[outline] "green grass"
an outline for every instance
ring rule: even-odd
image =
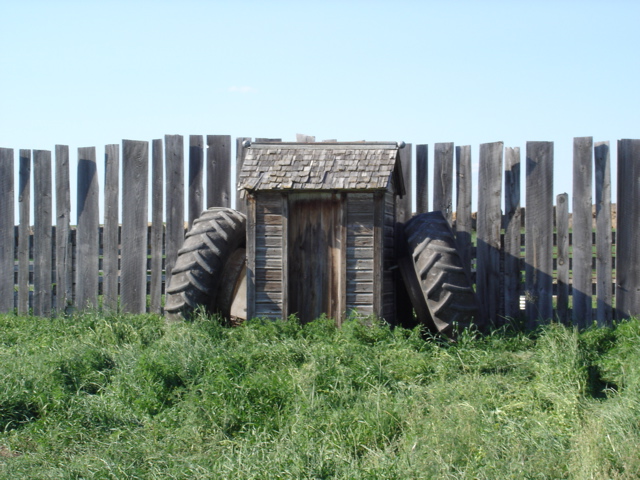
[[[504,330],[484,337],[465,330],[456,342],[424,337],[419,330],[390,329],[367,319],[352,318],[339,330],[326,318],[301,326],[294,322],[253,321],[235,329],[225,329],[214,319],[199,317],[192,323],[167,325],[157,316],[107,316],[91,313],[48,320],[0,315],[0,479],[176,478],[425,479],[636,478],[640,477],[640,324],[635,318],[612,329],[591,329],[584,332],[552,324],[530,334]]]

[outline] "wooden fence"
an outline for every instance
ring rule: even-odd
[[[185,148],[183,136],[171,135],[149,142],[128,140],[104,148],[104,164],[99,166],[96,148],[78,148],[76,197],[77,227],[71,227],[70,155],[68,146],[57,145],[54,151],[19,150],[16,160],[13,149],[0,149],[0,311],[45,316],[86,307],[137,313],[148,311],[161,313],[166,274],[174,265],[187,228],[205,207],[231,205],[231,177],[232,143],[230,135],[189,135],[186,212],[184,203],[185,183]],[[497,325],[509,318],[522,318],[530,328],[551,318],[585,327],[595,320],[604,326],[616,319],[640,314],[640,235],[640,140],[618,141],[617,228],[612,228],[609,142],[594,143],[592,137],[574,138],[572,215],[566,193],[553,198],[553,142],[527,142],[524,161],[519,148],[505,148],[502,142],[480,145],[477,192],[472,184],[471,146],[435,143],[431,170],[428,145],[416,145],[416,211],[442,210],[454,225],[462,259],[474,276],[482,312]],[[401,153],[406,185],[411,185],[412,147],[408,145]],[[412,198],[410,190],[396,212],[400,221],[410,217]],[[244,137],[236,139],[236,166],[242,166]],[[104,225],[99,225],[99,195],[104,199]],[[472,193],[477,195],[477,217],[472,214]],[[19,169],[17,191],[14,184],[14,170]],[[523,174],[526,194],[523,202],[521,187]],[[18,221],[13,217],[18,202]],[[242,202],[237,198],[237,208],[242,210]],[[55,207],[51,198],[55,188]]]

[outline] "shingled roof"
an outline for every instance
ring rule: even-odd
[[[386,190],[393,185],[400,196],[405,192],[398,152],[399,148],[395,142],[371,142],[345,143],[327,142],[323,143],[254,143],[248,148],[240,175],[238,188],[251,191],[268,190]]]

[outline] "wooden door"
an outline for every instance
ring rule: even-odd
[[[340,263],[341,199],[338,194],[293,194],[289,198],[288,245],[288,313],[297,315],[303,323],[316,319],[323,313],[339,322],[342,308],[340,279],[341,261]]]

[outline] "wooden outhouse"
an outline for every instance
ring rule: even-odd
[[[353,310],[365,315],[374,314],[394,324],[396,312],[396,255],[395,234],[397,197],[405,194],[398,144],[378,142],[328,143],[253,143],[246,150],[238,186],[247,201],[247,317],[285,318],[295,313],[302,322],[313,320],[323,313],[340,323]]]

